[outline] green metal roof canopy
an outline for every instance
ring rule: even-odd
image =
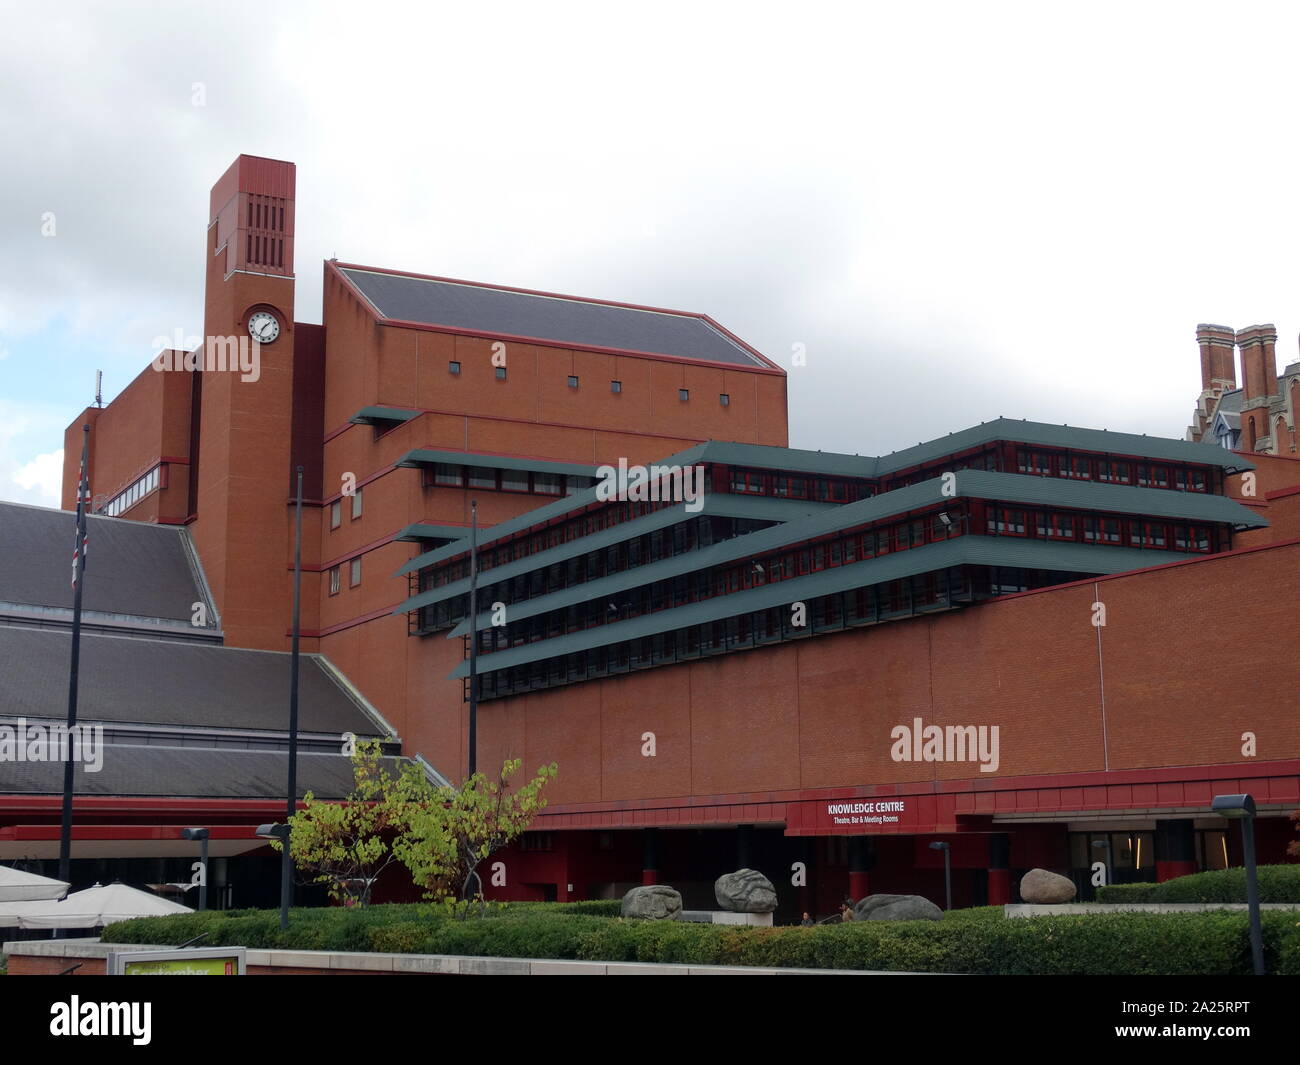
[[[951,540],[710,599],[517,647],[478,656],[478,670],[485,673],[603,646],[812,599],[837,592],[847,591],[963,564],[1106,574],[1150,566],[1156,553],[1130,548],[1053,543],[1005,537],[963,536]],[[1161,564],[1207,558],[1207,556],[1159,551]],[[469,663],[464,660],[448,678],[468,676]]]
[[[831,507],[766,529],[510,606],[511,617],[519,619],[739,559],[752,558],[792,545],[939,504],[949,504],[962,497],[1017,504],[1042,505],[1137,517],[1155,517],[1233,525],[1242,528],[1266,526],[1267,522],[1236,501],[1217,495],[1131,487],[986,471],[968,470],[955,473],[955,496],[942,495],[943,478],[936,478],[854,503]],[[477,629],[490,627],[490,611],[479,614]],[[453,630],[450,636],[461,636],[469,630],[467,620]],[[571,542],[579,546],[596,537]]]
[[[396,461],[396,467],[419,467],[438,464],[444,464],[487,469],[502,469],[597,478],[597,467],[535,458],[494,455],[479,453],[425,449],[412,449]]]
[[[415,410],[385,406],[365,406],[347,420],[353,424],[372,424],[386,421],[397,422],[406,422],[420,416],[423,412],[419,410]]]
[[[804,516],[812,509],[836,509],[833,504],[726,494],[713,494],[705,497],[701,510],[688,512],[685,503],[679,503],[583,537],[479,573],[480,586],[492,584],[543,568],[702,515],[711,515],[763,520],[783,521]],[[394,608],[393,614],[403,613],[457,596],[468,591],[469,579],[462,579],[416,595]],[[423,559],[449,551],[459,553],[465,550],[464,544],[452,544],[412,559],[394,576],[400,576],[429,564]]]

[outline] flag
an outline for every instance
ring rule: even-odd
[[[87,474],[87,439],[83,436],[83,450],[79,474],[77,497],[76,526],[72,559],[72,588],[76,588],[79,572],[84,572],[88,541],[86,514],[90,501],[89,486]]]

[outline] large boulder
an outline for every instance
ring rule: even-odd
[[[721,876],[715,883],[715,897],[721,909],[743,913],[769,913],[776,910],[778,902],[774,886],[764,875],[755,870],[746,868]]]
[[[655,920],[678,920],[682,910],[682,899],[680,893],[666,885],[644,885],[629,890],[622,899],[621,908],[621,916],[625,918]]]
[[[1026,873],[1020,882],[1020,894],[1023,902],[1038,904],[1055,904],[1072,902],[1076,895],[1076,887],[1068,877],[1039,868],[1035,868]]]
[[[936,904],[919,895],[877,894],[865,897],[854,906],[854,920],[859,921],[867,920],[876,921],[932,920],[942,920],[943,912]]]

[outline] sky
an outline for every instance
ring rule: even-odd
[[[789,370],[790,443],[797,447],[878,455],[1001,415],[1182,438],[1200,388],[1196,324],[1277,324],[1279,369],[1299,358],[1300,145],[1294,51],[1299,13],[1282,5],[925,3],[456,4],[418,3],[0,3],[0,499],[57,506],[63,431],[93,399],[96,369],[108,402],[147,365],[159,336],[200,335],[208,189],[241,151],[297,163],[297,321],[319,322],[325,258],[706,313]]]

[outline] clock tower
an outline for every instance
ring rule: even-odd
[[[212,188],[206,246],[205,316],[202,358],[194,378],[196,426],[192,427],[191,479],[194,519],[191,528],[229,642],[241,647],[284,648],[291,586],[285,559],[291,557],[291,453],[294,382],[294,245],[296,168],[292,163],[241,154]]]

